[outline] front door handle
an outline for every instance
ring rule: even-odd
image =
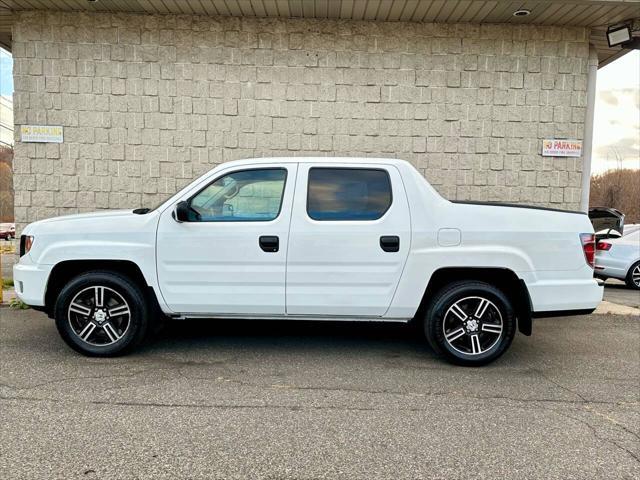
[[[384,252],[398,252],[400,248],[400,240],[398,236],[380,236],[380,246]]]
[[[259,236],[259,244],[261,249],[266,252],[279,252],[279,236]]]

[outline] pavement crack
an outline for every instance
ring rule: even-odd
[[[118,401],[96,400],[80,401],[76,400],[72,403],[77,403],[95,405],[132,407],[171,408],[204,409],[284,409],[293,411],[312,410],[332,410],[355,411],[375,411],[375,408],[361,407],[335,406],[336,405],[320,406],[316,405],[306,406],[278,404],[232,404],[182,403],[139,402],[135,401]],[[18,400],[34,402],[68,403],[68,400],[62,399],[32,397],[16,396],[10,397],[8,396],[0,396],[0,400]]]
[[[271,408],[287,408],[293,410],[300,410],[311,409],[318,410],[323,409],[363,411],[372,411],[379,410],[385,407],[354,407],[330,406],[289,405],[275,404],[268,405],[250,404],[219,404],[197,403],[172,403],[105,400],[71,400],[76,403],[99,405],[156,407],[161,408],[226,408],[230,409]],[[403,393],[399,395],[410,395],[414,397],[438,397],[455,395],[458,399],[485,400],[506,400],[528,405],[543,404],[558,404],[574,406],[590,403],[599,404],[603,402],[582,402],[566,400],[540,399],[523,399],[515,397],[501,396],[461,396],[451,392],[433,392],[420,394],[414,393]],[[68,402],[70,400],[47,397],[9,396],[0,394],[0,400],[9,400],[40,401],[58,403]],[[429,408],[407,407],[398,409],[412,412],[429,411]],[[606,405],[628,405],[624,402],[617,403],[610,402]],[[540,406],[540,408],[546,409],[548,407]]]
[[[573,390],[558,382],[547,376],[539,370],[536,370],[539,376],[546,381],[556,386],[562,390],[571,394],[577,397],[584,402],[588,402],[588,400],[582,395],[576,391]]]
[[[7,383],[0,383],[0,387],[5,387],[20,391],[28,391],[47,386],[66,383],[75,381],[92,380],[123,379],[130,378],[134,378],[139,375],[155,371],[171,370],[176,367],[155,367],[153,368],[143,369],[131,373],[123,374],[115,374],[111,373],[98,375],[76,376],[59,378],[27,386],[18,386]]]
[[[613,424],[617,427],[623,430],[640,441],[640,434],[639,434],[607,415],[597,411],[592,408],[588,406],[584,406],[586,410],[602,418]]]
[[[630,456],[638,463],[640,463],[640,457],[635,453],[619,443],[620,439],[612,439],[602,436],[594,426],[586,420],[579,418],[577,418],[564,412],[561,412],[555,409],[555,413],[563,417],[570,419],[583,425],[587,427],[592,434],[594,438],[604,443],[612,446],[625,452]],[[628,431],[625,427],[623,430]],[[638,436],[634,434],[636,437]]]
[[[254,388],[271,388],[283,390],[309,391],[355,393],[378,395],[389,395],[419,397],[457,396],[463,398],[479,400],[504,400],[525,403],[557,403],[575,405],[587,405],[591,404],[600,405],[614,405],[637,404],[637,402],[621,402],[598,400],[590,400],[577,393],[570,390],[557,383],[550,380],[550,382],[574,394],[578,399],[536,398],[528,398],[514,397],[506,395],[472,395],[462,394],[457,391],[425,392],[400,391],[396,390],[319,386],[305,386],[286,384],[264,384],[223,377],[214,378],[208,377],[185,375],[181,371],[181,375],[186,379],[195,380],[222,381],[245,387]]]

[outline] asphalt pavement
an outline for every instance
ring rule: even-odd
[[[35,311],[13,311],[3,306],[0,310],[0,478],[200,479],[217,478],[403,478],[634,479],[640,477],[640,317],[600,315],[535,320],[533,337],[517,336],[510,351],[492,365],[482,368],[454,367],[433,356],[416,331],[401,325],[228,321],[194,321],[173,323],[133,355],[115,359],[88,359],[69,350],[58,337],[53,322]]]
[[[603,284],[605,285],[604,294],[604,300],[609,302],[636,308],[640,308],[640,290],[635,290],[631,289],[622,281],[615,279],[609,279]]]

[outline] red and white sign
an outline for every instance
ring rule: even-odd
[[[582,153],[582,140],[552,139],[544,139],[543,141],[542,156],[559,157],[580,157]]]

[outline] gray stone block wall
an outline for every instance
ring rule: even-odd
[[[18,12],[13,34],[16,133],[22,124],[64,125],[65,142],[61,144],[16,143],[14,161],[17,223],[21,226],[37,219],[80,211],[153,205],[215,165],[232,159],[266,156],[320,155],[397,157],[411,161],[446,198],[522,202],[577,209],[580,199],[581,159],[542,158],[541,139],[546,137],[583,138],[589,34],[586,29],[505,25],[388,23],[318,20],[112,14]]]

